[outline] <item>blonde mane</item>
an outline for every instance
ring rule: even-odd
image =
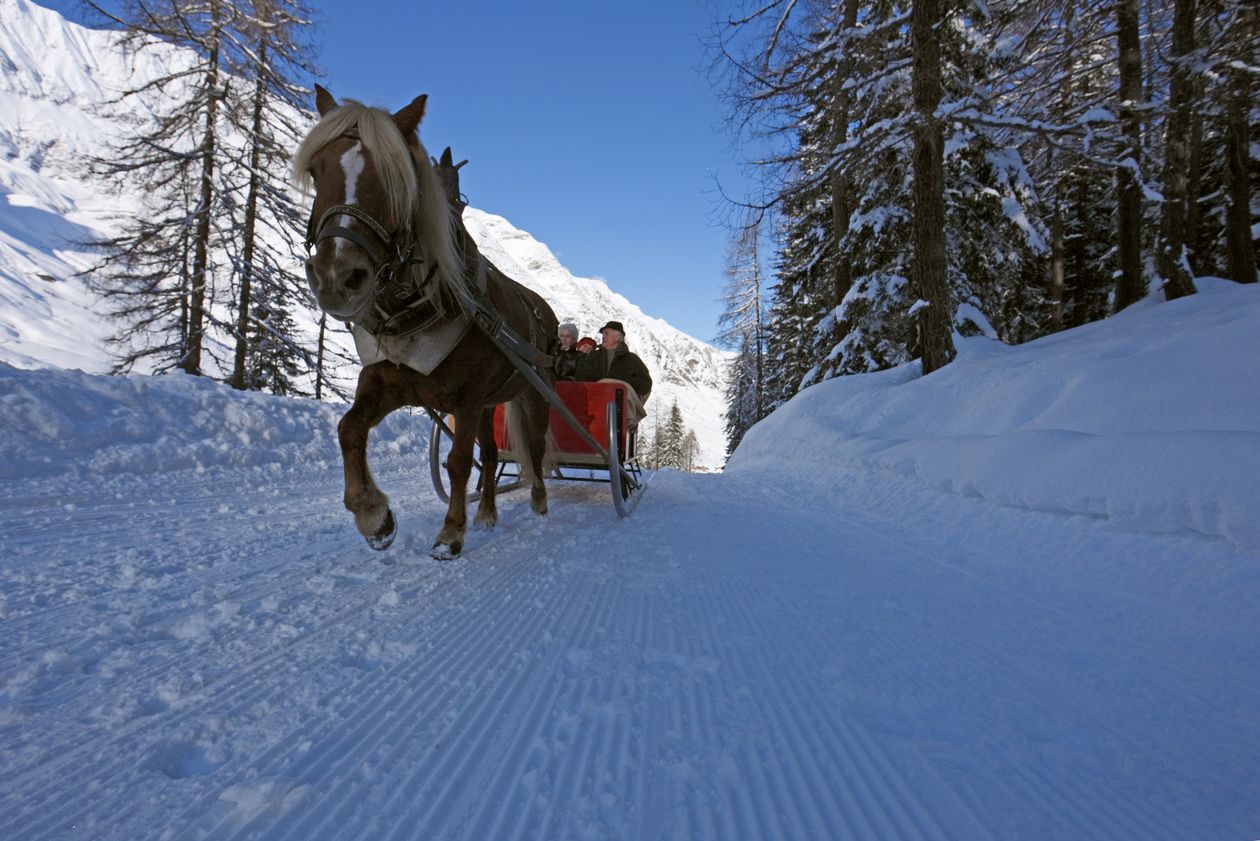
[[[382,184],[387,202],[394,219],[411,219],[416,245],[424,260],[437,262],[439,280],[451,288],[463,283],[463,267],[455,241],[456,219],[425,149],[418,139],[414,148],[408,145],[388,112],[346,99],[343,104],[327,113],[301,143],[293,161],[293,181],[299,189],[309,193],[312,185],[309,170],[312,159],[326,145],[347,132],[356,130],[363,147],[370,150],[376,173]]]

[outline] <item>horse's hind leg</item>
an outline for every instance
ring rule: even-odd
[[[450,487],[448,510],[442,527],[431,551],[434,558],[447,559],[457,556],[462,551],[467,525],[467,484],[471,474],[473,445],[478,434],[481,408],[456,410],[453,443],[447,459],[447,468]]]
[[[498,455],[497,448],[494,438],[494,408],[483,410],[477,439],[481,455],[481,493],[477,512],[474,518],[474,528],[493,529],[497,523],[496,495],[497,487]]]
[[[404,404],[400,389],[387,387],[378,370],[369,365],[361,371],[353,405],[338,424],[339,443],[342,451],[345,482],[344,505],[354,516],[356,527],[374,549],[385,549],[392,543],[396,532],[396,523],[389,506],[389,499],[376,485],[367,463],[368,432],[390,413]]]
[[[550,415],[548,404],[540,395],[531,394],[528,399],[521,401],[526,411],[528,454],[532,464],[531,507],[534,512],[540,515],[547,515],[548,505],[545,481],[546,473],[550,466],[546,464],[546,441]]]

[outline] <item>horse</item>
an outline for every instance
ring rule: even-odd
[[[393,542],[398,526],[385,493],[376,485],[366,460],[369,431],[396,409],[414,405],[454,417],[453,442],[446,464],[451,488],[446,516],[430,553],[437,559],[452,559],[463,551],[467,528],[467,484],[472,470],[474,441],[480,446],[483,485],[473,526],[492,530],[498,521],[494,478],[499,458],[493,435],[493,407],[506,402],[510,438],[527,453],[521,477],[530,487],[530,507],[538,516],[547,514],[546,473],[548,407],[545,397],[527,382],[481,322],[457,304],[476,295],[535,351],[534,368],[548,386],[554,383],[547,354],[553,352],[558,321],[545,299],[503,274],[480,255],[448,196],[452,176],[458,202],[457,167],[439,174],[417,133],[428,99],[423,94],[394,114],[350,100],[339,102],[325,89],[316,85],[316,108],[321,118],[303,139],[292,161],[295,185],[314,196],[308,235],[307,281],[321,310],[352,325],[363,363],[351,407],[337,425],[344,470],[344,503],[369,546],[382,551]],[[398,335],[389,328],[395,317],[426,311],[431,331]],[[416,362],[440,343],[429,335],[446,336],[450,349],[438,361]],[[403,310],[391,314],[383,302],[404,300]]]

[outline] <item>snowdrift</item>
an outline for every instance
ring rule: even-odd
[[[139,375],[115,377],[52,369],[22,370],[0,363],[0,478],[69,475],[157,474],[171,471],[324,462],[339,473],[340,456],[335,427],[346,406],[235,390],[211,380],[181,373],[158,377]],[[398,411],[385,420],[372,437],[391,452],[420,451],[428,442],[427,424]]]
[[[1148,300],[1109,319],[1012,348],[984,338],[962,340],[956,362],[926,378],[918,375],[918,362],[884,372],[836,379],[808,388],[749,432],[727,467],[731,473],[762,472],[805,487],[843,483],[850,469],[879,470],[913,479],[946,492],[979,497],[1003,505],[1101,518],[1127,529],[1156,532],[1196,532],[1260,554],[1260,288],[1201,277],[1197,296],[1166,303]]]

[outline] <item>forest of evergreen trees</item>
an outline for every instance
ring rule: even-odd
[[[1105,317],[1150,294],[1169,299],[1195,292],[1194,277],[1219,276],[1245,283],[1256,282],[1258,123],[1253,87],[1259,73],[1260,14],[1253,0],[832,0],[759,0],[721,17],[711,41],[713,74],[727,105],[730,128],[756,175],[757,195],[727,197],[733,231],[722,341],[738,353],[729,389],[728,453],[752,425],[802,388],[830,377],[879,370],[918,359],[927,374],[953,359],[955,336],[985,336],[1015,344]]]

